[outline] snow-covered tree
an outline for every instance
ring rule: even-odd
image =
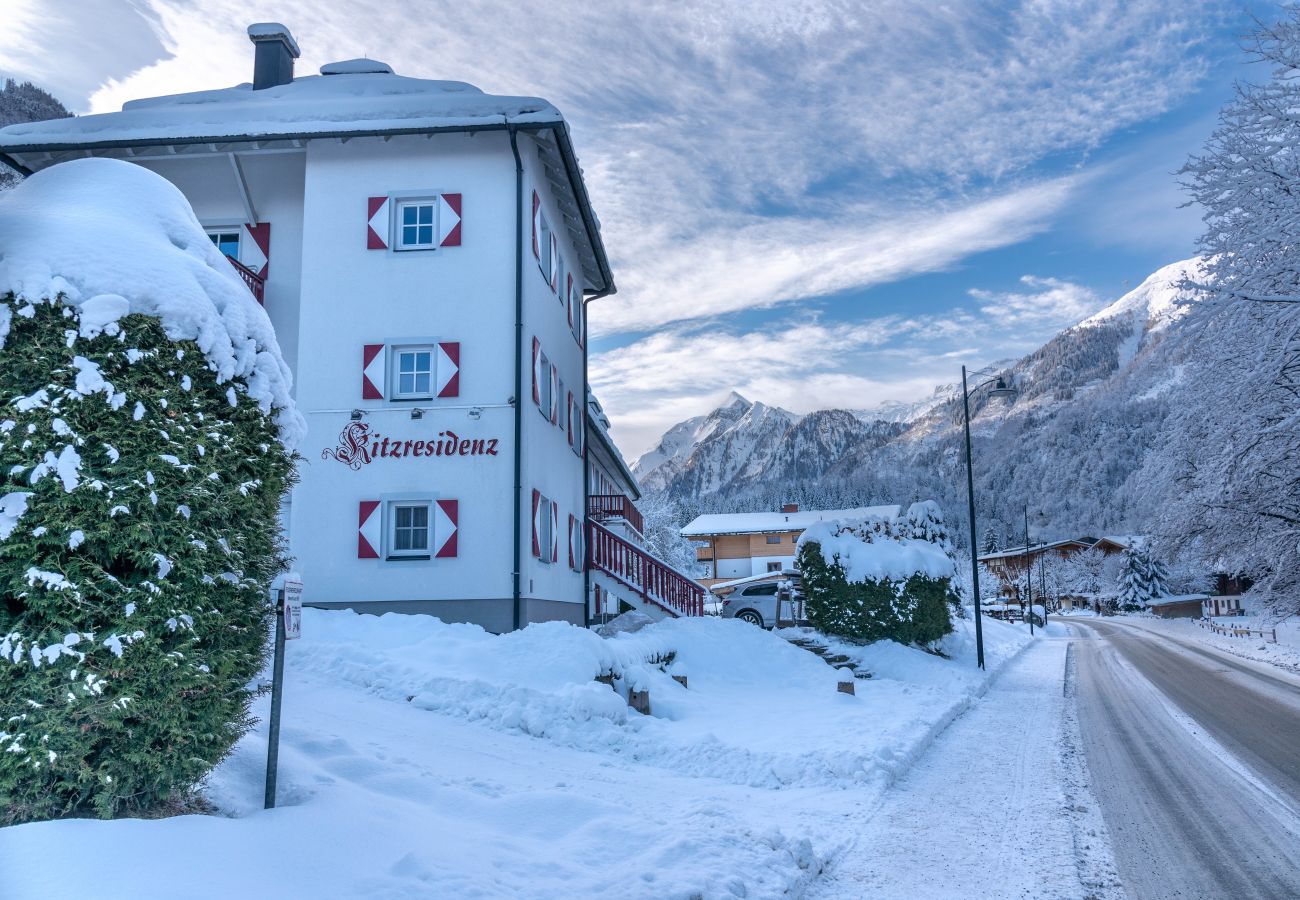
[[[267,632],[269,583],[283,567],[278,517],[280,498],[293,477],[291,446],[302,428],[288,395],[289,379],[268,321],[199,227],[179,191],[142,167],[92,158],[55,167],[28,178],[0,201],[0,406],[0,824],[54,817],[145,813],[186,795],[249,727],[250,684],[262,665]],[[113,235],[99,234],[103,220],[116,223]],[[11,279],[25,272],[19,297]]]
[[[1262,83],[1239,85],[1202,154],[1191,158],[1181,173],[1193,199],[1204,208],[1207,230],[1200,243],[1207,256],[1201,287],[1213,298],[1196,314],[1201,350],[1190,362],[1190,392],[1175,415],[1178,440],[1169,450],[1179,488],[1157,526],[1160,545],[1212,568],[1249,571],[1256,579],[1252,593],[1279,614],[1300,612],[1300,408],[1300,211],[1300,7],[1291,5],[1276,25],[1260,26],[1247,45],[1251,57],[1271,67],[1271,77]]]
[[[1126,611],[1136,611],[1145,608],[1149,601],[1170,594],[1167,586],[1168,574],[1163,565],[1154,559],[1145,547],[1138,545],[1123,551],[1124,567],[1118,579],[1119,591],[1117,599],[1120,607]]]
[[[994,525],[990,524],[985,528],[980,547],[980,553],[987,554],[997,552],[1000,548],[1000,541],[998,531]]]
[[[10,78],[0,88],[0,129],[12,124],[41,121],[72,116],[70,112],[57,100],[46,91],[29,82],[20,83]],[[19,174],[0,162],[0,191],[13,186],[19,179]]]

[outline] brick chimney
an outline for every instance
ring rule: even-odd
[[[253,90],[260,90],[290,83],[293,79],[294,60],[300,56],[300,50],[288,28],[278,22],[251,24],[247,30],[248,36],[255,46],[255,60]]]
[[[796,513],[799,511],[799,507],[797,503],[788,503],[784,504],[781,511],[785,514]]]

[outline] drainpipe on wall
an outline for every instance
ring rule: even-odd
[[[586,432],[586,426],[590,412],[590,406],[588,400],[588,385],[589,379],[588,368],[589,360],[588,303],[609,296],[609,291],[606,289],[583,298],[581,313],[582,317],[581,324],[583,359],[583,374],[582,397],[583,408],[582,427],[583,455],[583,548],[584,552],[583,569],[583,583],[584,627],[590,627],[592,621],[591,604],[590,554],[587,522],[590,506],[590,476],[589,445]]]
[[[514,482],[512,551],[513,557],[513,630],[520,630],[522,622],[522,552],[522,407],[523,376],[522,357],[524,343],[523,302],[523,167],[517,141],[517,128],[511,127],[508,132],[516,167],[516,231],[515,254],[515,347]]]

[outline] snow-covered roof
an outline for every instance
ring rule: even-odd
[[[119,319],[133,312],[157,317],[171,340],[195,340],[220,382],[236,379],[246,384],[249,396],[274,415],[283,442],[292,449],[306,431],[290,395],[291,377],[269,319],[229,263],[204,232],[185,197],[170,182],[142,167],[116,160],[92,158],[77,160],[36,173],[0,196],[0,294],[12,291],[18,299],[38,303],[63,295],[66,304],[80,308],[81,337],[112,331]],[[0,351],[8,330],[8,317],[0,321]]]
[[[1186,594],[1184,595],[1170,595],[1153,598],[1146,601],[1147,607],[1169,605],[1188,602],[1198,602],[1210,599],[1209,595],[1203,594]]]
[[[204,145],[225,153],[230,144],[301,141],[330,137],[386,136],[456,131],[517,129],[549,132],[555,141],[542,143],[544,162],[570,184],[591,249],[593,287],[612,294],[616,289],[596,218],[563,115],[542,98],[491,95],[466,82],[400,76],[377,60],[357,59],[326,64],[319,75],[293,78],[289,83],[254,90],[252,84],[128,101],[122,111],[14,124],[0,130],[0,162],[11,163],[23,171],[43,169],[80,153],[126,154],[138,148]]]
[[[1031,555],[1073,544],[1088,547],[1094,546],[1096,542],[1089,539],[1067,539],[1031,545],[1027,549],[1023,546],[1014,547],[977,556],[980,562],[991,560],[1025,556],[1027,553]]]
[[[680,530],[683,537],[692,537],[729,534],[743,534],[794,531],[801,531],[818,522],[841,519],[894,518],[900,514],[901,506],[894,505],[832,510],[804,510],[790,513],[772,512],[707,514],[699,516]]]
[[[254,91],[250,83],[225,88],[128,101],[121,111],[10,125],[0,131],[0,150],[15,152],[34,148],[127,145],[164,141],[226,141],[239,138],[303,137],[357,133],[385,133],[506,124],[562,124],[561,112],[542,98],[489,95],[469,83],[400,76],[374,60],[351,60],[322,67],[328,74],[298,77],[289,83]]]

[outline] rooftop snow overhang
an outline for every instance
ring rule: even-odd
[[[349,140],[360,138],[510,131],[536,134],[546,172],[554,187],[568,187],[577,206],[565,210],[567,219],[575,212],[578,236],[584,237],[591,257],[584,261],[584,273],[594,293],[613,294],[617,291],[598,223],[565,120],[548,104],[544,109],[509,115],[470,117],[462,121],[396,126],[359,122],[349,126],[333,124],[329,127],[257,131],[245,133],[219,132],[178,136],[123,135],[106,139],[90,131],[80,137],[68,132],[45,141],[24,140],[22,135],[7,135],[0,129],[0,161],[25,175],[62,162],[90,156],[108,156],[130,161],[151,158],[179,159],[189,156],[236,153],[245,150],[303,150],[309,140]],[[544,139],[548,132],[554,141]]]

